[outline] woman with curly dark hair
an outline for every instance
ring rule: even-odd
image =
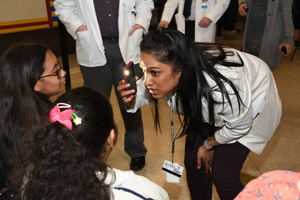
[[[18,162],[12,177],[13,182],[18,189],[15,198],[20,199],[36,200],[45,199],[62,200],[69,199],[84,200],[109,199],[113,198],[122,200],[129,199],[133,200],[142,197],[156,199],[169,199],[167,194],[162,188],[143,177],[135,175],[132,171],[126,172],[110,168],[105,163],[117,140],[117,129],[113,117],[113,111],[110,103],[105,96],[94,89],[87,87],[81,87],[67,92],[58,98],[50,112],[50,119],[52,123],[48,124],[35,134],[25,147]]]
[[[31,133],[37,130],[44,121],[47,120],[51,103],[48,97],[63,92],[65,88],[65,73],[60,67],[57,58],[49,48],[42,44],[30,42],[22,42],[14,45],[7,49],[0,58],[0,146],[0,198],[7,194],[6,179],[7,175],[13,167],[12,163],[16,154],[20,149],[26,136]]]

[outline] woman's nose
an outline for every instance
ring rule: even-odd
[[[60,77],[65,77],[66,75],[66,71],[62,69],[60,71]]]
[[[150,76],[145,73],[144,74],[144,85],[146,86],[150,86],[152,82]]]

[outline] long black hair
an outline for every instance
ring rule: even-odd
[[[100,158],[105,146],[111,130],[116,129],[113,117],[113,113],[111,105],[106,97],[102,94],[94,89],[87,87],[81,87],[67,92],[58,98],[54,104],[61,103],[65,103],[71,105],[70,109],[75,110],[74,114],[81,119],[81,124],[76,125],[72,119],[72,131],[58,122],[46,124],[43,128],[32,137],[25,147],[21,155],[11,179],[18,189],[15,198],[38,200],[39,199],[54,199],[52,200],[75,199],[81,200],[90,199],[110,199],[110,184],[104,182],[108,173],[107,165]],[[100,172],[101,176],[96,176],[95,172]]]
[[[196,133],[204,134],[203,137],[207,139],[210,135],[199,132],[204,127],[210,129],[212,133],[215,129],[214,105],[218,104],[224,104],[225,100],[231,105],[230,95],[226,89],[224,84],[229,84],[238,99],[239,109],[242,103],[242,102],[236,87],[233,82],[221,74],[215,67],[216,64],[231,67],[242,67],[244,64],[240,58],[240,62],[229,62],[225,60],[227,56],[233,55],[233,52],[224,50],[222,46],[216,44],[206,43],[195,43],[178,31],[170,29],[163,29],[150,32],[144,37],[141,43],[141,52],[152,54],[156,60],[165,64],[172,66],[174,72],[182,71],[176,91],[176,106],[178,111],[181,104],[184,117],[182,121],[183,126],[180,137],[187,134],[187,137],[191,139]],[[207,102],[209,122],[205,121],[203,115],[203,99]],[[212,95],[213,91],[219,91],[222,95],[223,101],[219,102],[215,101]],[[216,82],[217,87],[212,88],[207,81],[206,75]],[[159,115],[155,113],[155,121],[157,125],[159,122]],[[156,100],[154,104],[158,104]],[[157,108],[155,112],[159,112]]]
[[[51,103],[46,96],[34,91],[34,86],[44,71],[44,65],[47,51],[50,49],[44,45],[36,43],[26,42],[16,44],[6,50],[0,58],[0,139],[0,176],[4,183],[6,178],[6,177],[12,167],[12,163],[16,154],[22,146],[26,135],[37,130],[44,121],[47,120],[49,110]]]

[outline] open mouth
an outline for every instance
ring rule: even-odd
[[[148,88],[150,94],[154,95],[158,93],[158,91],[159,90],[155,89]]]

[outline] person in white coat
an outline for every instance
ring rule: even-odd
[[[154,7],[153,0],[114,0],[110,1],[106,0],[57,0],[54,2],[55,12],[70,34],[76,41],[76,50],[77,60],[80,66],[84,81],[84,85],[91,86],[100,90],[109,98],[111,94],[112,84],[116,87],[118,83],[123,77],[122,71],[124,66],[131,61],[137,64],[140,58],[140,50],[139,46],[143,35],[148,31],[152,14],[151,12]],[[142,120],[140,111],[134,114],[128,114],[124,109],[118,93],[116,94],[125,126],[125,150],[131,158],[130,168],[136,171],[141,170],[145,164],[145,155],[147,151],[144,143],[144,136]],[[142,76],[142,72],[136,64],[136,72],[138,76]]]
[[[246,52],[259,57],[266,62],[272,71],[279,68],[283,56],[289,56],[292,52],[294,48],[293,36],[294,32],[294,27],[292,17],[292,0],[267,0],[263,1],[249,0],[241,0],[239,8],[239,14],[242,16],[246,16],[243,38],[242,51]]]
[[[50,112],[49,122],[42,126],[40,131],[32,134],[21,155],[21,159],[17,159],[16,165],[11,182],[15,185],[16,191],[14,199],[28,199],[32,200],[49,199],[54,199],[61,200],[65,199],[88,200],[139,200],[143,199],[170,200],[167,192],[161,187],[143,176],[136,175],[133,171],[123,171],[109,167],[106,163],[108,157],[116,144],[118,134],[117,127],[114,121],[112,106],[106,97],[100,92],[90,87],[80,87],[69,91],[57,98]]]
[[[177,26],[177,30],[187,35],[196,42],[209,42],[213,43],[215,40],[216,30],[216,26],[217,22],[224,13],[228,7],[230,0],[191,0],[191,6],[190,15],[186,17],[184,15],[185,5],[185,1],[189,0],[168,0],[165,4],[161,20],[158,26],[165,28],[167,28],[175,12],[176,8],[178,8],[178,12],[175,16]]]
[[[212,196],[212,180],[213,180],[220,198],[224,200],[232,200],[244,188],[240,178],[240,172],[248,153],[252,151],[257,154],[261,154],[267,143],[271,138],[280,122],[282,113],[281,102],[273,75],[265,62],[255,56],[227,47],[206,43],[195,44],[177,30],[166,30],[150,32],[146,35],[141,43],[141,66],[144,72],[143,78],[138,81],[137,93],[135,97],[132,90],[126,90],[129,86],[123,81],[119,82],[118,90],[121,94],[123,101],[129,109],[128,112],[135,112],[136,109],[153,102],[156,108],[158,99],[164,98],[172,108],[182,114],[181,119],[182,123],[181,136],[186,136],[185,157],[185,166],[188,184],[192,199],[211,200]],[[155,117],[155,122],[159,125],[159,120]],[[158,116],[157,110],[154,116]]]

